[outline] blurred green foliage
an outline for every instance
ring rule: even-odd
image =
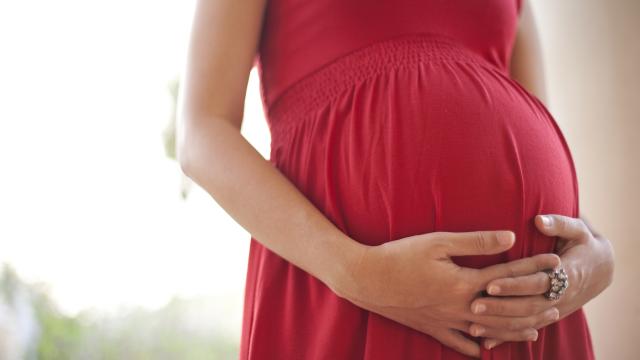
[[[162,140],[163,140],[165,156],[173,160],[177,161],[177,115],[178,99],[180,83],[180,79],[176,77],[168,83],[167,88],[172,100],[172,109],[165,128],[162,133]],[[186,199],[193,184],[190,178],[181,173],[180,195],[182,199]]]
[[[34,307],[36,311],[37,318],[41,327],[42,332],[40,341],[38,343],[37,351],[39,359],[72,359],[75,350],[81,346],[83,334],[83,327],[79,319],[63,316],[55,307],[46,294],[40,293],[34,303]]]
[[[177,104],[177,100],[179,89],[179,84],[180,82],[178,78],[176,78],[169,82],[168,86],[168,90],[171,96],[172,100],[172,109],[167,125],[162,133],[165,152],[165,155],[169,158],[176,160],[176,124]]]
[[[216,323],[215,312],[212,316],[211,306],[216,306],[210,298],[197,298],[189,299],[175,298],[157,310],[150,310],[139,307],[135,308],[122,308],[110,314],[93,310],[86,310],[75,316],[68,316],[60,312],[48,294],[45,286],[23,283],[9,267],[0,278],[0,288],[4,294],[22,285],[29,291],[41,333],[36,346],[38,359],[49,360],[58,360],[129,359],[133,360],[168,359],[236,359],[238,355],[238,339]]]

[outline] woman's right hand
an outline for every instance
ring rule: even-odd
[[[507,250],[514,244],[515,236],[511,231],[501,230],[458,233],[450,232],[435,232],[411,236],[374,246],[364,246],[359,261],[352,266],[352,287],[337,294],[363,308],[430,335],[445,345],[469,356],[480,357],[480,348],[477,343],[465,337],[460,331],[467,332],[471,323],[479,320],[479,316],[469,311],[471,302],[480,295],[490,281],[498,278],[525,275],[547,268],[553,268],[559,265],[559,257],[555,254],[542,254],[480,269],[475,269],[458,266],[451,260],[451,256],[480,255],[496,254]],[[527,341],[532,331],[531,324],[538,324],[546,321],[543,313],[527,317],[515,318],[495,317],[494,322],[505,322],[504,327],[512,329],[511,340]]]

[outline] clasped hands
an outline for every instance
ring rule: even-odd
[[[436,232],[412,236],[378,245],[364,247],[351,269],[352,280],[349,287],[333,290],[356,305],[432,336],[443,344],[469,356],[480,357],[480,346],[461,333],[482,337],[485,348],[492,348],[506,341],[537,341],[538,330],[572,313],[609,286],[613,275],[613,250],[608,240],[593,233],[582,219],[556,215],[538,216],[534,219],[537,229],[549,236],[558,236],[558,245],[554,253],[541,254],[479,269],[460,267],[451,260],[452,256],[497,254],[507,250],[515,243],[514,233],[506,230],[458,233],[450,232]],[[568,274],[570,287],[558,300],[549,300],[542,295],[549,289],[550,281],[544,270],[563,267]]]

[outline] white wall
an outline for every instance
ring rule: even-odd
[[[640,273],[640,212],[640,140],[640,40],[640,1],[634,0],[597,1],[593,0],[565,0],[561,1],[531,1],[542,38],[548,87],[548,106],[562,128],[574,156],[578,174],[581,214],[587,217],[595,228],[612,241],[616,255],[616,271],[613,285],[585,306],[598,359],[640,359],[640,331],[636,328],[640,321],[640,289],[637,278]]]

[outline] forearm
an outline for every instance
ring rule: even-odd
[[[511,77],[520,83],[530,92],[538,98],[543,104],[547,104],[547,100],[544,65],[543,63],[542,48],[540,41],[535,17],[531,6],[528,2],[524,2],[521,15],[518,24],[518,28],[512,52],[510,67]]]
[[[598,253],[597,261],[591,261],[594,266],[594,271],[592,271],[598,275],[593,275],[599,278],[599,286],[596,290],[600,292],[610,285],[613,280],[614,264],[614,251],[611,242],[605,237],[593,228],[589,221],[583,216],[581,218],[588,230],[592,235],[597,245]]]
[[[211,195],[220,206],[259,242],[288,261],[314,276],[338,293],[351,282],[350,266],[358,257],[365,246],[348,237],[331,222],[276,168],[259,154],[255,149],[229,121],[217,119],[199,119],[188,124],[194,129],[185,132],[184,145],[180,147],[183,172]]]

